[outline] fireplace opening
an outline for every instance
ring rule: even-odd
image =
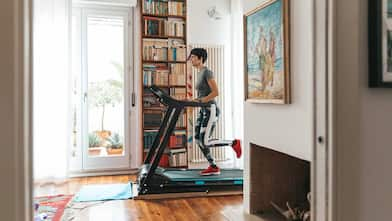
[[[287,210],[287,202],[294,207],[298,205],[302,206],[309,203],[307,197],[310,191],[310,162],[271,149],[266,147],[250,144],[250,172],[249,176],[250,180],[250,212],[263,218],[262,220],[270,221],[287,220],[282,218],[282,214],[279,214],[271,202],[284,210]]]

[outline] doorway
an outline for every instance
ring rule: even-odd
[[[81,150],[82,170],[95,170],[126,169],[130,168],[130,136],[125,136],[131,133],[131,121],[129,105],[130,96],[128,92],[132,90],[129,79],[131,79],[129,70],[130,52],[129,41],[131,18],[130,9],[97,8],[83,5],[73,5],[72,10],[72,26],[71,30],[72,36],[72,96],[72,131],[73,149]]]

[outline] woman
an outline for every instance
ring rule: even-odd
[[[214,99],[219,95],[217,85],[211,70],[204,66],[204,64],[207,59],[207,53],[205,49],[201,48],[193,48],[187,60],[191,60],[192,66],[198,69],[198,77],[196,85],[197,93],[197,97],[196,102],[211,103],[211,107],[204,107],[200,109],[197,120],[195,131],[195,139],[199,147],[208,161],[210,166],[199,174],[204,175],[216,175],[220,174],[220,170],[210,153],[210,148],[220,146],[231,146],[236,153],[238,159],[241,155],[241,148],[240,141],[237,139],[228,141],[226,140],[209,140],[219,115],[219,110]]]

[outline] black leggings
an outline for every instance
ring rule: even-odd
[[[217,104],[213,104],[209,107],[201,108],[199,112],[196,124],[195,131],[195,139],[199,147],[208,161],[210,165],[215,166],[215,163],[210,151],[211,146],[212,147],[227,146],[232,144],[232,141],[224,140],[210,139],[217,122],[219,114],[219,110],[216,105]]]

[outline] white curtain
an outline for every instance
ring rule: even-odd
[[[71,119],[70,104],[69,46],[69,31],[70,29],[69,20],[71,0],[34,0],[33,39],[33,63],[34,69],[33,94],[33,114],[34,166],[34,177],[37,181],[39,179],[56,178],[65,178],[67,173],[68,152],[70,143],[70,125]]]

